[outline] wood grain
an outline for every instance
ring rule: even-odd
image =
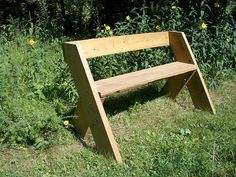
[[[66,59],[72,72],[72,75],[78,89],[79,95],[79,104],[78,110],[82,110],[79,115],[79,119],[88,121],[88,124],[90,128],[98,150],[104,154],[112,154],[118,163],[122,163],[122,159],[111,129],[107,118],[100,98],[97,90],[91,73],[88,64],[81,48],[79,45],[64,44],[64,56]]]
[[[161,91],[161,95],[165,95],[169,97],[174,100],[175,100],[177,96],[183,88],[189,81],[192,77],[193,75],[196,71],[197,70],[190,72],[182,74],[169,78]]]
[[[196,70],[197,68],[195,65],[178,62],[174,62],[167,64],[158,66],[151,68],[138,71],[113,77],[101,80],[95,82],[98,91],[100,95],[100,97],[104,97],[112,94],[116,92],[118,92],[139,86],[158,80],[162,79],[167,78],[185,73]]]
[[[187,85],[191,97],[194,105],[197,108],[204,109],[202,110],[207,110],[215,114],[216,112],[207,88],[205,84],[204,80],[200,71],[198,67],[197,71],[189,81]],[[193,64],[197,66],[198,66],[195,58],[184,33],[182,32],[169,32],[170,44],[171,47],[174,53],[177,62],[178,61]]]
[[[86,58],[91,58],[106,55],[120,53],[129,51],[133,51],[148,48],[159,47],[163,46],[167,46],[169,45],[169,41],[168,32],[155,32],[157,33],[153,33],[137,34],[131,35],[117,36],[105,38],[101,38],[84,40],[68,42],[68,43],[73,44],[79,44],[81,47],[84,53]]]
[[[63,44],[64,57],[69,66],[79,94],[79,99],[76,112],[75,114],[79,116],[79,118],[74,120],[75,127],[80,133],[83,138],[90,128],[96,144],[97,149],[104,154],[112,154],[118,163],[122,163],[122,159],[107,118],[102,103],[105,97],[114,93],[140,86],[160,79],[169,78],[163,89],[170,97],[174,99],[185,85],[187,85],[189,91],[195,107],[215,113],[215,109],[205,84],[202,76],[185,35],[181,32],[158,32],[152,33],[130,35],[77,41],[67,42]],[[87,60],[89,58],[106,55],[149,48],[167,46],[165,45],[170,45],[175,55],[176,62],[138,71],[101,80],[94,82]]]

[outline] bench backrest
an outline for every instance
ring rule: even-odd
[[[101,38],[84,40],[68,42],[66,43],[80,45],[84,53],[86,58],[92,58],[107,55],[121,53],[125,52],[138,50],[142,49],[158,47],[167,46],[169,45],[169,33],[167,32],[161,32],[157,33],[137,34],[132,35],[120,36],[111,37],[107,38]]]

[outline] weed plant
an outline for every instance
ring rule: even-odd
[[[0,74],[0,142],[12,144],[20,143],[29,145],[33,145],[38,148],[43,148],[47,147],[55,142],[60,143],[60,137],[64,134],[68,133],[63,126],[63,119],[62,115],[70,109],[70,105],[75,99],[76,93],[73,87],[67,67],[63,60],[61,47],[61,43],[56,39],[47,44],[46,42],[42,43],[28,36],[19,35],[16,39],[9,41],[2,37],[0,41],[1,46],[0,51],[1,55]],[[74,92],[72,97],[70,92]],[[66,102],[70,99],[69,103]]]

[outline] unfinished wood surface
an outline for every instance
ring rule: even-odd
[[[216,113],[202,76],[184,33],[178,32],[157,32],[155,33],[151,33],[131,35],[76,41],[64,43],[64,57],[66,62],[68,63],[79,94],[79,99],[76,112],[75,114],[80,117],[74,121],[75,128],[79,131],[81,136],[85,136],[90,127],[98,150],[105,154],[112,154],[118,163],[122,162],[120,154],[112,132],[102,104],[105,97],[114,93],[146,84],[161,79],[168,78],[167,82],[163,89],[170,97],[174,99],[185,85],[187,85],[189,91],[195,107]],[[175,55],[176,62],[171,63],[147,69],[117,76],[110,78],[104,79],[94,82],[92,75],[87,62],[87,58],[89,58],[106,55],[149,48],[165,46],[170,45]]]
[[[212,112],[214,115],[216,112],[216,111],[210,97],[208,92],[206,92],[207,89],[204,83],[204,81],[201,75],[201,73],[199,73],[199,69],[198,71],[194,73],[193,77],[191,78],[187,84],[188,89],[190,93],[190,95],[192,99],[194,106],[199,109]]]
[[[72,75],[79,93],[79,102],[78,106],[79,118],[82,121],[87,121],[92,133],[97,149],[104,154],[112,154],[118,163],[123,163],[115,140],[107,118],[101,101],[99,96],[87,62],[82,50],[79,46],[68,44],[64,44],[64,56],[69,65],[72,72]],[[87,130],[83,130],[84,132]]]
[[[204,109],[202,110],[207,110],[215,114],[215,109],[209,94],[203,78],[201,73],[199,69],[197,69],[197,70],[193,76],[189,81],[187,85],[191,97],[194,105],[197,108]],[[176,60],[182,62],[189,63],[193,64],[197,66],[197,63],[191,49],[189,45],[186,37],[184,33],[180,32],[169,32],[170,45],[174,53]]]
[[[174,62],[167,64],[158,66],[151,68],[138,71],[113,77],[105,79],[100,80],[95,82],[98,91],[101,97],[107,96],[119,91],[125,90],[139,86],[158,80],[178,75],[192,71],[196,70],[197,68],[196,66],[192,64],[188,64],[180,62]]]
[[[137,50],[156,47],[167,46],[169,45],[169,39],[168,32],[159,32],[157,33],[136,34],[132,35],[118,36],[105,38],[101,38],[84,40],[68,42],[68,43],[73,44],[79,44],[83,50],[84,53],[86,58],[90,58],[95,57],[112,54],[120,53],[124,52]]]
[[[179,75],[173,76],[175,77],[170,77],[167,81],[163,88],[161,92],[161,95],[165,95],[169,97],[174,100],[182,89],[189,81],[192,77],[193,75],[196,71],[197,70],[190,72]]]
[[[84,107],[80,105],[83,105],[83,101],[80,99],[79,98],[77,105],[76,112],[75,110],[75,115],[79,116],[77,117],[79,118],[75,118],[71,120],[71,122],[74,126],[75,130],[79,133],[80,137],[80,138],[84,139],[87,137],[85,136],[89,134],[89,123],[87,119],[86,118],[86,113],[85,111],[87,110],[81,109]]]

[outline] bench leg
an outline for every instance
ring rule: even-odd
[[[89,66],[82,50],[78,44],[78,46],[71,44],[64,44],[64,52],[65,60],[67,61],[72,72],[72,76],[74,80],[79,93],[79,98],[78,107],[76,112],[79,116],[79,119],[75,121],[75,125],[77,126],[79,131],[81,132],[81,136],[85,136],[88,130],[88,126],[90,128],[95,142],[97,150],[106,155],[110,154],[115,158],[118,163],[122,163],[122,159],[116,142],[109,123],[101,100],[98,93],[96,86],[89,68]]]
[[[79,132],[80,130],[82,134],[80,135],[85,136],[89,129],[90,129],[93,136],[94,140],[95,141],[97,150],[105,155],[111,154],[116,160],[118,163],[122,163],[122,159],[113,134],[107,118],[101,101],[98,95],[96,96],[91,93],[93,92],[90,92],[90,94],[87,90],[86,92],[80,92],[80,96],[81,100],[78,104],[78,113],[81,118],[80,122],[78,119]]]
[[[83,109],[81,109],[81,102],[79,99],[75,113],[76,117],[77,116],[79,117],[75,119],[73,119],[72,124],[73,124],[75,129],[79,134],[82,139],[84,139],[88,133],[89,131],[89,126],[88,122],[85,117],[86,113],[83,112]]]
[[[198,68],[197,70],[187,84],[188,89],[194,105],[197,108],[209,111],[214,114],[216,112],[213,104],[211,99],[204,81],[200,71]],[[197,63],[190,46],[184,33],[180,32],[169,32],[170,45],[175,56],[176,61],[193,64],[197,66]]]
[[[195,107],[195,108],[204,110],[209,111],[214,114],[216,113],[216,112],[205,84],[200,72],[199,69],[197,71],[180,75],[173,77],[169,78],[166,83],[161,92],[161,93],[166,95],[173,99],[177,98],[176,97],[184,86],[186,85],[190,94],[192,100]]]
[[[204,81],[200,71],[199,68],[194,74],[187,84],[188,89],[190,93],[190,95],[194,105],[196,108],[204,110],[209,111],[214,114],[216,113],[216,112],[211,99]]]
[[[86,119],[84,115],[85,115],[87,114],[82,111],[84,110],[79,108],[83,107],[81,105],[82,103],[79,99],[75,113],[76,116],[78,116],[78,118],[72,120],[72,124],[73,124],[75,129],[79,134],[82,139],[86,138],[86,135],[90,132],[91,134],[91,131],[89,127],[88,121]],[[106,98],[107,97],[103,97],[102,99],[101,97],[101,102],[104,103],[104,102]]]
[[[191,72],[190,72],[183,74],[172,77],[168,79],[161,92],[161,95],[166,95],[172,99],[174,100],[179,93],[182,89],[187,83],[193,75],[195,71]]]

